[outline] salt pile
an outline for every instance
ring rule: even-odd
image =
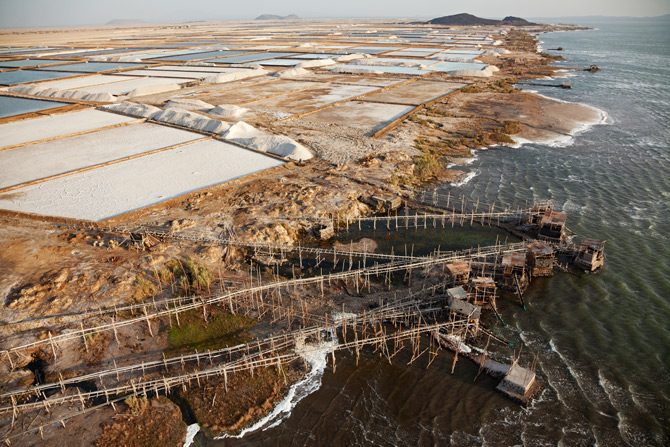
[[[488,77],[492,76],[494,72],[498,72],[500,70],[495,66],[489,65],[482,70],[459,70],[449,71],[448,73],[453,76],[470,77]]]
[[[162,111],[160,108],[148,105],[143,104],[139,104],[127,101],[117,104],[109,105],[102,108],[104,109],[121,113],[132,116],[140,118],[150,118],[154,115],[158,114]]]
[[[335,63],[336,62],[331,59],[327,58],[328,59],[316,59],[303,62],[297,65],[298,68],[313,68],[325,66],[334,65]]]
[[[178,108],[188,110],[197,110],[206,111],[214,108],[213,105],[200,100],[194,99],[173,99],[168,101],[164,108]]]
[[[132,116],[151,119],[161,122],[182,126],[187,128],[220,135],[225,139],[253,149],[298,161],[312,159],[313,155],[310,150],[286,136],[280,135],[272,135],[258,129],[242,121],[232,124],[222,121],[208,118],[202,115],[179,108],[170,108],[164,110],[151,106],[126,101],[122,103],[104,107],[104,109],[121,113]],[[245,113],[249,110],[235,106],[227,105],[222,105],[216,107],[209,112],[214,115],[221,113]]]
[[[217,75],[207,77],[201,82],[206,83],[224,83],[248,78],[252,77],[265,75],[269,72],[261,68],[262,69],[253,69],[242,71],[238,71],[230,73],[224,73]]]
[[[248,124],[242,121],[240,121],[229,128],[222,136],[226,139],[232,140],[249,139],[260,136],[261,136],[265,133]]]
[[[173,108],[159,112],[151,117],[154,120],[171,124],[179,125],[188,128],[221,135],[225,133],[231,126],[230,124],[219,120],[211,119],[189,111],[177,108]]]
[[[261,151],[288,158],[295,160],[307,160],[313,157],[312,153],[306,148],[288,137],[281,135],[264,135],[251,138],[234,138],[230,140]]]
[[[295,77],[307,75],[311,72],[299,66],[274,73],[272,76],[282,78],[282,79]]]
[[[340,62],[346,62],[361,59],[362,59],[373,57],[367,54],[359,53],[356,53],[352,54],[347,54],[340,56],[335,59],[335,61]]]
[[[222,136],[226,139],[257,150],[299,161],[313,158],[313,154],[306,148],[288,137],[281,135],[271,135],[259,130],[244,122],[240,121],[229,128]]]
[[[207,113],[229,119],[239,119],[247,113],[249,112],[249,109],[230,104],[222,104],[215,107]]]
[[[42,89],[39,85],[26,85],[24,86],[18,86],[9,88],[8,91],[42,97],[50,97],[72,99],[77,99],[95,102],[115,102],[117,98],[109,93],[91,93],[84,90],[61,90],[53,88]]]

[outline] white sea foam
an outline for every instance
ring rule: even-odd
[[[451,186],[458,187],[462,186],[466,184],[476,176],[480,173],[480,171],[475,169],[475,170],[470,171],[460,182],[450,184]]]
[[[225,434],[214,439],[222,439],[230,437],[241,438],[247,434],[259,430],[263,431],[276,426],[289,417],[294,407],[304,398],[320,388],[322,376],[327,364],[327,356],[338,344],[336,335],[331,332],[331,340],[323,342],[317,345],[305,345],[299,352],[305,361],[310,364],[310,370],[303,379],[293,385],[289,390],[285,398],[275,406],[272,412],[253,425],[243,430],[237,435],[232,436]]]
[[[187,447],[191,446],[194,441],[195,437],[200,430],[200,426],[196,423],[192,424],[187,427],[187,432],[183,447]]]
[[[600,125],[611,124],[611,120],[608,114],[604,110],[582,103],[574,103],[543,95],[534,90],[526,90],[526,92],[535,94],[544,98],[562,103],[571,104],[577,104],[591,109],[595,111],[599,114],[599,118],[593,121],[586,121],[581,123],[568,134],[557,134],[553,136],[541,139],[534,140],[530,140],[519,137],[511,136],[516,143],[510,147],[519,148],[524,145],[530,143],[543,145],[551,147],[566,147],[572,145],[575,137],[589,130],[596,125]]]

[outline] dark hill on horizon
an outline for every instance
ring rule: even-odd
[[[282,16],[270,14],[263,14],[259,16],[254,20],[301,20],[301,17],[298,16],[294,14],[291,14],[286,16]]]
[[[436,18],[426,22],[426,24],[460,26],[480,26],[489,25],[498,26],[502,25],[515,26],[526,26],[537,25],[521,18],[512,16],[508,16],[501,20],[484,19],[467,13],[462,13],[453,15]]]

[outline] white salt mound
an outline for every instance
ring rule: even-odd
[[[366,54],[357,53],[353,54],[347,54],[340,56],[335,59],[335,61],[340,62],[346,62],[359,59],[363,59],[368,57],[370,56]]]
[[[131,91],[127,96],[130,97],[142,96],[147,95],[160,93],[169,91],[178,90],[182,87],[177,84],[161,84],[159,85],[155,85],[149,86],[139,87]]]
[[[308,149],[291,139],[282,135],[270,135],[242,121],[233,124],[209,118],[187,110],[176,108],[171,108],[164,110],[148,105],[124,101],[124,102],[103,107],[104,109],[117,112],[136,117],[150,118],[157,121],[177,125],[188,128],[221,135],[225,139],[258,150],[294,160],[309,160],[314,156]],[[225,113],[246,113],[247,109],[232,105],[221,105],[214,108],[210,113],[218,112]]]
[[[195,113],[185,110],[176,108],[173,108],[159,112],[151,117],[155,120],[158,121],[182,126],[187,128],[199,130],[220,135],[225,133],[231,126],[230,124],[219,120],[211,119]]]
[[[200,100],[194,99],[173,99],[168,101],[168,102],[165,106],[166,109],[172,108],[176,108],[188,110],[197,110],[206,111],[214,108],[214,105],[205,102]]]
[[[239,71],[228,73],[224,73],[217,75],[207,77],[201,82],[206,83],[224,83],[247,78],[252,77],[266,75],[268,71],[261,69],[251,69],[249,70]]]
[[[150,118],[155,115],[162,111],[160,108],[144,104],[139,104],[127,101],[122,102],[122,103],[105,106],[104,109],[105,109],[117,112],[136,117],[145,118]]]
[[[325,66],[334,65],[335,63],[336,62],[331,59],[327,58],[328,59],[316,59],[303,62],[297,65],[297,68],[312,68]]]
[[[241,121],[231,126],[232,127],[222,136],[226,139],[257,150],[299,161],[313,158],[313,154],[306,148],[288,137],[281,135],[271,135],[259,130],[244,122]]]
[[[109,93],[91,93],[84,90],[61,90],[53,88],[44,89],[37,85],[28,85],[26,86],[17,86],[9,88],[8,91],[42,97],[73,99],[77,99],[95,102],[115,102],[117,98]]]
[[[208,112],[209,114],[231,119],[239,119],[247,113],[249,112],[249,109],[230,104],[222,104],[217,106]]]
[[[230,140],[255,149],[297,161],[306,160],[313,158],[313,154],[306,148],[288,137],[281,135],[263,135],[251,138],[232,138]]]
[[[309,74],[311,72],[299,66],[274,73],[272,76],[283,78],[289,78],[301,76]]]
[[[482,70],[456,70],[447,72],[451,75],[463,77],[490,77],[495,72],[500,70],[496,67],[490,65]]]
[[[267,134],[244,122],[240,121],[231,126],[222,136],[226,139],[232,139],[230,140],[252,138],[262,136]]]

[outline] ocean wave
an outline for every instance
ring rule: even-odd
[[[476,169],[471,171],[459,182],[455,183],[450,183],[451,186],[458,187],[462,186],[466,184],[476,176],[480,173],[480,171]]]
[[[184,442],[183,447],[190,447],[194,441],[195,437],[200,430],[200,426],[196,423],[188,426],[187,429],[186,437]]]
[[[559,134],[549,137],[530,140],[524,138],[511,136],[515,143],[510,147],[515,148],[519,148],[526,144],[536,144],[551,147],[567,147],[573,145],[576,137],[588,131],[593,127],[599,125],[611,125],[613,121],[608,113],[601,109],[582,103],[575,103],[544,95],[535,90],[526,90],[526,92],[535,94],[543,98],[566,104],[577,104],[595,111],[599,115],[598,119],[581,122],[568,134]]]
[[[235,438],[242,438],[248,433],[254,432],[258,430],[264,430],[275,427],[288,418],[295,407],[300,401],[320,388],[323,374],[327,365],[327,356],[334,348],[338,344],[336,335],[331,330],[331,340],[314,345],[307,345],[299,352],[304,360],[311,366],[310,370],[303,379],[291,386],[285,398],[275,406],[272,412],[253,425],[243,430],[237,435],[229,435],[225,434],[214,439]]]

